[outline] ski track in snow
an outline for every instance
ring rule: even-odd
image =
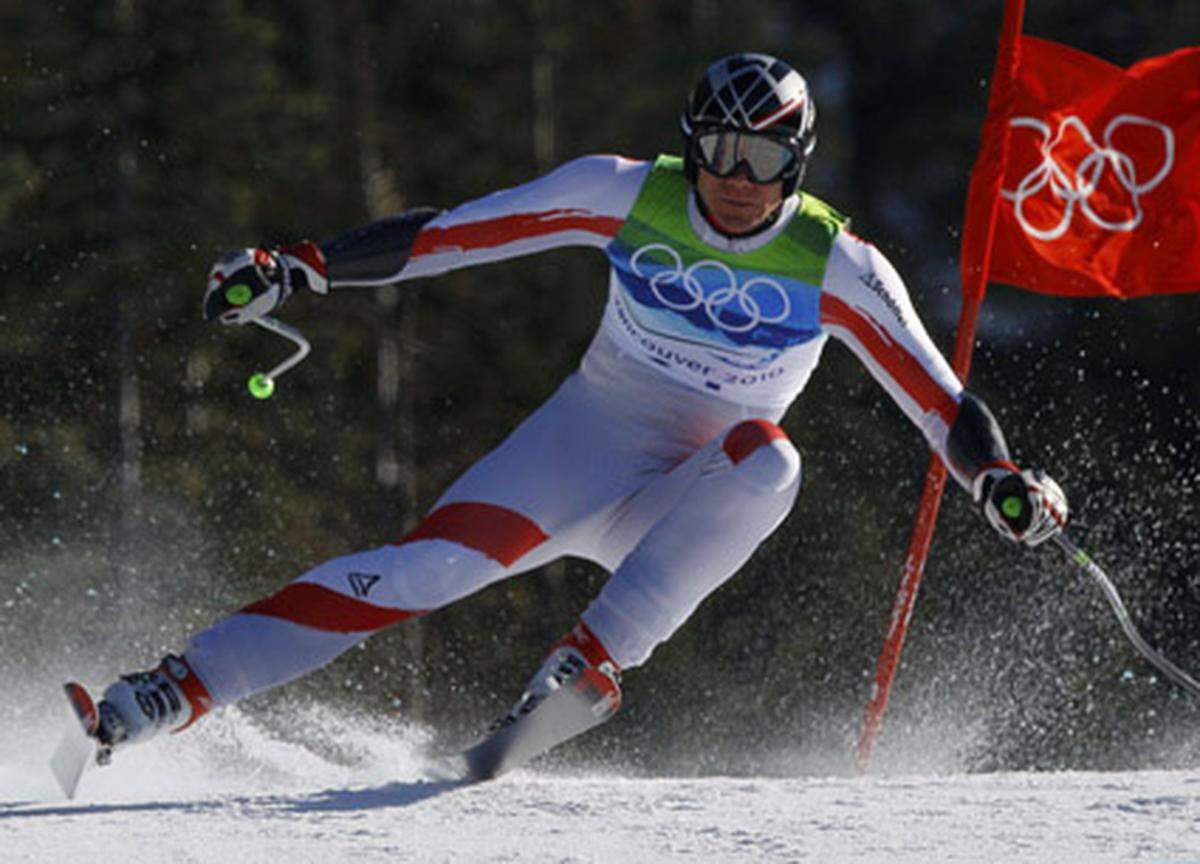
[[[466,786],[430,779],[420,733],[317,715],[305,718],[327,737],[327,753],[277,739],[234,708],[212,718],[196,731],[121,753],[113,767],[88,772],[75,802],[56,797],[49,771],[31,756],[54,745],[47,730],[22,759],[0,752],[0,862],[67,862],[147,855],[161,861],[302,864],[309,862],[695,862],[790,861],[843,862],[1147,862],[1200,864],[1200,771],[1026,773],[887,777],[634,779],[598,772],[583,775],[528,769],[484,785]]]

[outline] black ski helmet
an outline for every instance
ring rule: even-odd
[[[805,79],[787,63],[767,54],[757,53],[737,53],[717,60],[709,66],[689,95],[680,122],[685,141],[685,173],[690,182],[695,183],[698,169],[694,139],[697,132],[714,129],[748,132],[776,137],[788,145],[796,155],[794,167],[782,175],[784,197],[793,193],[802,178],[807,160],[815,146],[815,109]]]

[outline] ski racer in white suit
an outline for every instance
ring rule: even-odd
[[[801,458],[778,423],[806,384],[830,335],[846,344],[912,420],[996,529],[1009,539],[1035,545],[1062,528],[1068,515],[1065,497],[1052,479],[1014,466],[996,422],[981,401],[966,393],[924,330],[898,274],[875,247],[851,234],[836,210],[797,189],[814,140],[815,113],[804,79],[786,63],[762,54],[738,54],[714,62],[690,96],[682,118],[686,155],[646,161],[603,155],[577,159],[532,182],[444,211],[414,210],[318,244],[237,251],[214,265],[205,302],[208,319],[240,324],[264,314],[302,287],[326,295],[351,286],[386,285],[569,245],[592,247],[606,254],[611,266],[609,296],[602,323],[580,366],[545,404],[451,486],[419,524],[399,541],[323,563],[279,591],[218,622],[150,672],[124,676],[107,689],[99,708],[101,741],[112,747],[189,725],[205,712],[317,669],[384,626],[430,612],[496,582],[569,554],[594,560],[612,574],[571,633],[553,647],[508,718],[526,714],[566,679],[585,671],[593,678],[597,717],[607,717],[619,706],[619,673],[643,663],[712,591],[733,575],[786,516],[801,484]]]

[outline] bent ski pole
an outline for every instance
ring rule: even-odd
[[[287,358],[268,372],[255,372],[248,381],[248,390],[257,399],[267,399],[273,394],[277,378],[297,365],[310,353],[311,345],[297,329],[272,317],[264,315],[250,322],[291,341],[297,349]]]
[[[1200,683],[1154,649],[1144,640],[1134,625],[1115,587],[1105,573],[1087,554],[1061,533],[1053,537],[1056,544],[1082,569],[1089,574],[1100,587],[1113,610],[1126,636],[1141,655],[1171,680],[1195,696],[1200,697]]]

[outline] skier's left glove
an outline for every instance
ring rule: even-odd
[[[1063,530],[1068,520],[1069,511],[1066,497],[1059,485],[1042,470],[1019,470],[1010,463],[999,463],[984,469],[976,477],[973,483],[973,497],[987,520],[997,532],[1007,539],[1030,546],[1036,546]]]
[[[320,294],[328,294],[329,286],[325,257],[318,246],[306,241],[280,249],[249,248],[231,252],[219,259],[210,270],[203,308],[205,319],[210,322],[216,320],[226,324],[245,324],[269,314],[297,290],[306,288]]]

